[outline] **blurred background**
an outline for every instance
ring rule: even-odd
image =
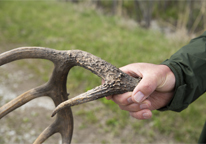
[[[61,50],[69,50],[78,49],[86,51],[95,55],[118,67],[137,62],[145,62],[159,64],[170,57],[174,53],[183,46],[187,44],[191,39],[203,33],[206,29],[206,1],[184,0],[149,0],[145,1],[141,0],[50,0],[0,0],[0,53],[16,48],[24,46],[35,46],[46,47]],[[96,101],[72,107],[74,118],[74,131],[72,143],[166,143],[196,143],[198,139],[206,118],[206,97],[202,96],[186,109],[179,113],[169,111],[165,112],[153,111],[153,117],[149,120],[142,121],[131,118],[127,112],[120,110],[118,106],[112,102],[108,101],[104,98]],[[38,136],[54,119],[50,117],[54,106],[51,100],[46,97],[33,100],[22,107],[9,114],[0,120],[0,144],[15,143],[32,143]],[[17,61],[0,67],[0,106],[1,106],[26,91],[32,88],[43,84],[49,80],[53,67],[51,62],[44,60],[30,59]],[[71,98],[96,86],[101,84],[101,79],[85,69],[79,67],[75,67],[70,71],[67,82],[67,87]],[[61,143],[61,139],[60,135],[56,134],[44,143]]]

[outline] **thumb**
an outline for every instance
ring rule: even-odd
[[[145,76],[135,88],[133,91],[132,95],[132,99],[134,102],[141,103],[143,101],[153,93],[157,87],[157,83],[155,79],[150,77]]]

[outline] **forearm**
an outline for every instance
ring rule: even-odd
[[[170,103],[165,107],[160,110],[167,110],[180,111],[184,109],[191,103],[204,93],[206,88],[206,72],[205,74],[206,68],[206,31],[203,35],[195,39],[194,39],[187,45],[182,48],[177,52],[173,55],[172,54],[171,58],[163,62],[162,64],[167,65],[171,70],[174,73],[176,81],[175,87],[175,91],[174,96]]]

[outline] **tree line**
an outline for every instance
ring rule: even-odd
[[[107,13],[119,16],[128,17],[133,19],[140,25],[146,28],[149,28],[152,20],[157,20],[171,25],[175,27],[176,28],[186,28],[189,32],[190,33],[206,30],[206,1],[204,0],[150,0],[87,0],[86,2],[92,3],[92,4],[96,5],[97,8],[101,9],[106,13]],[[66,0],[75,3],[79,3],[84,2],[86,1],[80,0]]]

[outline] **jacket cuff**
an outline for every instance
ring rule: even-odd
[[[168,60],[166,60],[162,63],[160,64],[168,66],[171,70],[174,73],[176,82],[175,83],[175,90],[174,95],[172,99],[167,105],[168,106],[163,107],[159,109],[157,109],[161,111],[170,110],[179,112],[186,108],[189,105],[185,104],[184,103],[184,97],[186,89],[186,84],[184,84],[184,81],[182,77],[182,71],[179,65],[176,63],[167,59]]]

